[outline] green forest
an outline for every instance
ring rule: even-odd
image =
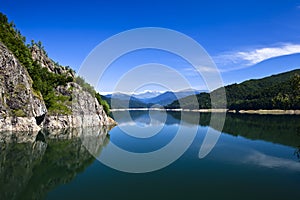
[[[75,82],[82,86],[85,90],[89,92],[96,97],[99,102],[104,108],[107,113],[109,113],[109,107],[106,101],[102,100],[100,95],[96,92],[94,88],[87,83],[80,77],[76,77],[75,79],[67,74],[58,74],[50,72],[45,68],[41,67],[37,62],[33,61],[30,49],[31,49],[33,45],[36,45],[45,52],[41,42],[35,42],[32,40],[30,44],[26,44],[26,38],[22,36],[19,30],[17,30],[15,24],[12,22],[8,22],[8,18],[4,14],[0,13],[0,41],[12,52],[22,65],[26,68],[33,82],[32,85],[34,91],[37,96],[44,99],[47,109],[50,114],[71,114],[71,110],[67,106],[73,98],[59,94],[55,92],[55,88],[60,85],[64,86],[69,82]],[[73,71],[70,67],[69,71]]]
[[[239,84],[234,84],[226,86],[225,87],[227,102],[227,108],[233,110],[246,110],[269,109],[282,109],[286,110],[291,109],[300,109],[300,69],[299,69],[283,73],[260,79],[255,79],[246,81]],[[175,101],[165,107],[167,108],[176,108],[199,109],[208,109],[212,108],[209,93],[201,93],[196,96],[199,104],[193,103],[191,96]],[[211,91],[211,94],[216,95],[221,92],[221,88]],[[214,108],[220,108],[217,104]]]

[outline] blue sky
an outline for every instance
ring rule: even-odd
[[[228,84],[252,78],[257,78],[293,69],[300,68],[300,28],[299,24],[300,18],[300,0],[278,1],[202,1],[198,0],[170,1],[153,0],[149,1],[105,1],[87,0],[83,1],[55,0],[33,0],[21,1],[1,0],[0,11],[8,16],[9,20],[13,20],[22,34],[26,36],[28,43],[32,39],[42,42],[51,58],[63,65],[68,65],[77,71],[85,58],[94,47],[106,39],[120,32],[139,27],[160,27],[172,29],[183,33],[200,43],[216,63],[221,72],[224,84]],[[199,89],[206,89],[203,80],[191,70],[190,66],[181,59],[166,52],[154,50],[147,50],[131,53],[117,60],[107,71],[97,89],[104,92],[113,91],[113,86],[124,73],[138,65],[151,62],[162,63],[172,67],[184,75],[190,82],[192,87]],[[150,86],[141,89],[153,89],[158,90],[163,89],[156,86]],[[178,89],[182,89],[179,84]]]

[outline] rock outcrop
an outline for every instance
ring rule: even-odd
[[[36,131],[40,129],[36,122],[36,118],[41,117],[45,115],[47,111],[45,104],[41,96],[33,90],[32,85],[32,81],[29,75],[26,70],[9,50],[0,41],[0,124],[1,130],[22,131]]]
[[[64,86],[59,86],[55,88],[58,95],[66,96],[72,99],[71,104],[66,103],[65,105],[73,113],[70,115],[46,115],[44,122],[42,123],[42,127],[48,129],[54,129],[82,127],[86,127],[106,125],[113,125],[116,123],[111,118],[107,116],[104,110],[102,105],[99,104],[96,98],[86,91],[79,85],[76,83],[72,82]],[[67,76],[75,77],[74,72],[66,67],[60,66],[55,63],[46,55],[44,50],[40,49],[38,46],[34,45],[31,49],[32,56],[33,60],[39,63],[43,67],[47,68],[49,72],[59,74],[63,74]]]
[[[38,131],[42,128],[47,129],[53,129],[81,127],[109,125],[115,125],[115,121],[108,117],[104,111],[103,106],[99,104],[96,98],[76,83],[70,82],[65,86],[58,86],[55,90],[57,95],[61,95],[69,97],[70,101],[66,102],[64,106],[65,106],[70,110],[70,114],[67,115],[48,113],[42,95],[32,89],[32,80],[27,71],[5,45],[0,42],[0,131]],[[31,51],[33,60],[40,64],[41,66],[46,68],[49,72],[66,76],[75,77],[74,71],[67,67],[60,66],[52,61],[45,53],[46,52],[35,45],[30,49]]]
[[[32,58],[35,61],[45,68],[50,72],[58,74],[65,74],[69,76],[75,77],[75,75],[74,71],[67,67],[61,66],[60,65],[56,63],[47,56],[44,50],[40,48],[36,45],[34,45],[29,49],[31,50]]]
[[[72,105],[65,105],[72,111],[72,115],[66,115],[46,116],[42,126],[47,129],[68,128],[68,127],[72,128],[79,127],[86,127],[108,125],[115,125],[115,121],[108,117],[105,112],[102,105],[99,104],[96,98],[92,96],[89,92],[83,90],[77,83],[72,82],[67,84],[67,86],[60,86],[56,89],[61,95],[72,97]]]

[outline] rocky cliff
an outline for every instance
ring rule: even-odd
[[[32,81],[26,70],[19,62],[11,52],[0,42],[0,129],[3,130],[34,131],[39,130],[39,128],[36,119],[45,115],[47,111],[46,107],[42,98],[40,94],[36,93],[32,88]]]
[[[30,49],[32,56],[33,61],[36,61],[41,67],[45,68],[50,72],[58,74],[65,74],[68,76],[75,77],[75,75],[74,71],[67,67],[61,66],[57,63],[56,63],[47,56],[45,51],[36,45],[33,45]]]
[[[116,123],[109,117],[108,117],[104,111],[103,106],[99,104],[96,98],[92,96],[89,92],[83,90],[83,88],[76,83],[72,82],[67,84],[67,86],[60,86],[56,88],[56,91],[64,96],[72,97],[72,103],[65,105],[72,111],[72,115],[46,115],[45,119],[42,124],[43,128],[50,129],[63,128],[67,128],[69,127],[73,128],[78,127],[87,127],[101,125],[113,125]]]
[[[112,125],[116,123],[113,120],[107,116],[102,107],[94,96],[90,93],[84,90],[81,86],[74,82],[70,82],[65,85],[60,85],[55,89],[55,95],[60,96],[67,97],[68,101],[62,102],[66,108],[70,111],[68,114],[50,113],[48,111],[42,96],[39,92],[34,91],[32,87],[32,81],[27,71],[5,45],[0,42],[0,130],[3,131],[7,130],[12,131],[37,131],[42,128],[51,129],[73,127],[81,127],[105,125]],[[42,67],[46,68],[49,72],[66,76],[75,77],[74,72],[69,68],[60,66],[52,61],[45,53],[45,51],[36,46],[32,46],[31,49],[32,57],[33,61],[37,62]]]
[[[42,124],[42,127],[48,129],[65,128],[69,127],[73,128],[78,127],[87,127],[101,125],[111,125],[115,124],[114,120],[107,116],[104,110],[102,105],[100,105],[96,98],[87,91],[84,90],[81,86],[74,82],[70,82],[65,86],[61,85],[55,88],[57,95],[61,95],[68,98],[73,100],[70,102],[66,102],[65,105],[72,113],[71,115],[46,115],[45,119]],[[58,65],[48,58],[44,50],[35,45],[31,47],[31,51],[33,60],[39,63],[42,67],[46,68],[49,72],[57,74],[63,74],[66,76],[70,76],[74,78],[75,76],[74,72],[66,67]]]

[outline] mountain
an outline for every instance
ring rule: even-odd
[[[132,95],[127,94],[118,92],[117,93],[109,94],[105,95],[106,98],[123,100],[127,100],[131,99],[135,101],[139,101],[140,100]]]
[[[291,71],[274,75],[260,79],[254,79],[243,82],[239,84],[232,84],[225,87],[227,102],[227,108],[235,110],[241,110],[274,109],[300,109],[300,69],[296,69]],[[190,96],[180,99],[180,103],[176,100],[170,104],[165,107],[168,108],[174,108],[203,109],[211,108],[210,99],[210,93],[201,93],[196,95],[198,102],[193,102]],[[217,95],[221,93],[221,88],[212,91],[212,95]],[[216,108],[220,107],[217,104]]]
[[[149,103],[156,104],[164,106],[169,104],[178,99],[180,99],[191,95],[195,95],[205,91],[200,91],[192,89],[185,89],[187,90],[176,91],[174,92],[168,91],[156,97],[147,99],[143,99],[142,101]]]
[[[170,91],[168,91],[156,97],[148,99],[144,99],[143,101],[145,102],[163,106],[168,104],[172,102],[177,99],[175,93]]]
[[[148,104],[143,102],[140,100],[136,98],[126,94],[120,93],[114,93],[116,94],[111,94],[103,96],[100,97],[107,102],[112,109],[129,108],[147,108],[148,106]]]
[[[168,91],[158,95],[156,95],[160,92],[147,92],[141,95],[130,95],[122,93],[117,92],[119,93],[109,94],[101,97],[104,99],[107,101],[111,108],[142,108],[146,108],[151,107],[155,105],[161,106],[165,106],[169,104],[178,99],[191,95],[200,93],[201,92],[193,89],[186,89],[188,90],[183,90],[174,92]],[[148,96],[155,96],[151,98],[142,98]],[[113,98],[114,104],[113,102],[114,105],[111,104]],[[129,101],[129,105],[128,107],[128,103]]]
[[[107,116],[108,112],[108,106],[95,91],[94,88],[87,83],[81,78],[76,76],[74,71],[71,68],[60,65],[49,58],[41,42],[36,43],[33,41],[29,44],[25,44],[26,39],[21,34],[15,27],[14,23],[9,23],[7,18],[4,14],[0,13],[0,111],[0,131],[37,131],[43,128],[46,129],[63,128],[93,126],[114,124],[113,120]]]
[[[149,91],[143,91],[145,92],[135,94],[135,92],[132,96],[138,99],[147,99],[156,97],[160,95],[161,94],[163,93],[160,91],[153,91],[147,90]]]

